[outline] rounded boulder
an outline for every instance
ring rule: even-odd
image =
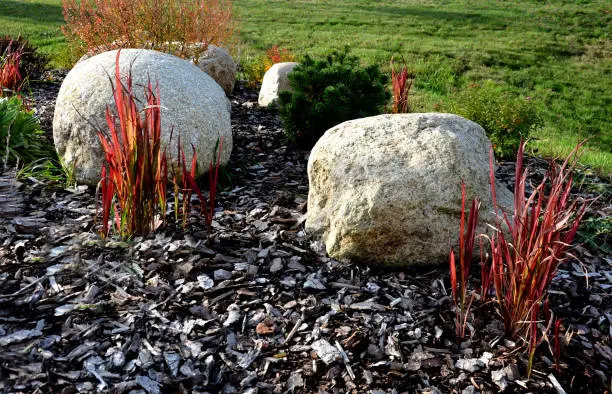
[[[449,245],[457,246],[461,208],[461,181],[465,181],[468,201],[477,196],[482,201],[478,231],[486,232],[485,223],[495,222],[489,179],[489,150],[491,145],[482,128],[475,123],[455,115],[438,113],[382,115],[344,122],[327,131],[315,145],[309,158],[307,170],[310,186],[305,230],[322,239],[330,257],[378,266],[436,265],[448,263]],[[513,194],[501,185],[496,184],[498,203],[508,211],[512,208]]]
[[[221,165],[227,164],[232,148],[232,138],[230,118],[230,103],[221,87],[208,75],[192,64],[169,54],[144,49],[122,49],[120,56],[120,71],[123,83],[130,72],[132,77],[134,93],[138,100],[138,109],[143,110],[144,87],[149,80],[154,87],[158,85],[161,104],[162,141],[170,156],[176,156],[176,145],[180,134],[181,145],[189,161],[192,153],[191,145],[195,146],[199,174],[206,172],[213,158],[216,144],[222,137]],[[97,132],[109,132],[105,116],[107,107],[116,114],[112,91],[114,81],[117,50],[96,55],[77,64],[64,79],[57,98],[53,123],[53,134],[56,150],[67,166],[75,168],[75,178],[79,183],[95,185],[99,182],[104,156]]]
[[[291,71],[299,64],[295,62],[283,62],[274,64],[264,75],[261,86],[258,100],[258,104],[263,107],[267,107],[272,105],[276,105],[279,97],[279,92],[291,90],[290,82],[288,76]]]
[[[236,77],[236,64],[233,59],[226,50],[210,43],[207,48],[194,62],[200,69],[212,77],[224,90],[226,95],[230,96],[234,88]]]

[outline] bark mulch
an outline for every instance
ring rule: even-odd
[[[6,171],[0,178],[0,392],[9,393],[319,393],[426,393],[561,392],[602,393],[611,390],[612,263],[605,233],[575,251],[579,261],[567,261],[559,272],[551,290],[551,309],[563,319],[561,367],[557,372],[546,343],[537,352],[532,379],[526,377],[526,361],[516,344],[503,336],[503,326],[493,303],[474,305],[473,334],[463,341],[455,340],[448,268],[383,271],[327,258],[323,246],[302,230],[308,189],[306,173],[307,153],[288,148],[276,112],[258,108],[256,92],[238,85],[232,98],[234,150],[228,172],[224,173],[212,229],[204,227],[202,218],[194,213],[185,229],[172,225],[144,238],[100,240],[94,222],[96,206],[94,191],[86,188],[66,189],[47,182],[17,181]],[[57,85],[38,85],[32,92],[48,132]],[[610,200],[601,200],[588,211],[594,219],[610,216]],[[498,177],[512,184],[512,165],[504,164]],[[545,164],[540,159],[530,159],[536,178]],[[584,178],[593,183],[602,183],[591,175]]]

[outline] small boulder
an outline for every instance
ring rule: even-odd
[[[465,181],[468,201],[477,196],[482,200],[479,231],[486,232],[485,223],[494,221],[489,180],[489,149],[491,145],[482,128],[475,123],[455,115],[438,113],[419,114],[382,115],[344,122],[327,131],[313,148],[308,163],[309,192],[306,230],[321,237],[330,256],[373,265],[394,266],[419,265],[434,265],[448,263],[449,242],[456,247],[461,209],[461,180]],[[512,205],[512,193],[497,183],[498,203],[509,210]]]
[[[121,51],[120,66],[123,81],[130,68],[133,80],[134,92],[141,101],[144,95],[143,85],[150,79],[153,85],[158,83],[162,109],[162,141],[167,147],[173,129],[173,141],[167,151],[174,156],[179,133],[181,138],[181,144],[187,156],[191,157],[191,143],[196,148],[199,174],[207,171],[208,165],[213,159],[216,142],[223,137],[222,165],[228,162],[232,148],[232,136],[230,118],[230,104],[222,88],[209,76],[193,64],[171,55],[150,50],[134,49],[125,49]],[[114,83],[116,51],[109,51],[89,58],[76,65],[64,79],[57,98],[53,123],[53,133],[55,146],[60,157],[70,166],[75,163],[75,177],[78,183],[95,185],[99,182],[104,156],[96,130],[108,131],[105,116],[107,106],[116,111],[109,77]]]
[[[226,95],[230,96],[234,88],[236,77],[236,64],[233,59],[226,50],[215,45],[210,44],[207,49],[198,58],[193,61],[200,69],[212,77],[224,90]]]
[[[282,63],[276,63],[265,73],[260,90],[258,102],[260,106],[265,107],[272,105],[276,105],[279,97],[279,92],[289,90],[291,90],[290,82],[287,75],[299,64],[295,62],[284,62]]]

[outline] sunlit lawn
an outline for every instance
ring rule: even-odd
[[[582,138],[593,137],[581,161],[608,175],[612,174],[612,130],[609,123],[612,113],[612,77],[612,47],[608,36],[612,18],[612,8],[607,1],[531,1],[451,0],[441,1],[393,0],[381,2],[366,0],[237,0],[234,4],[239,23],[239,36],[241,43],[232,49],[238,60],[258,55],[273,44],[288,48],[295,53],[322,56],[347,44],[366,63],[377,63],[387,70],[391,56],[403,57],[417,73],[414,95],[419,110],[428,111],[452,100],[457,91],[474,82],[491,78],[519,96],[530,96],[533,103],[538,106],[544,120],[544,127],[535,133],[530,147],[545,155],[563,156]],[[51,56],[55,66],[65,65],[71,57],[59,28],[63,22],[60,0],[0,0],[0,34],[23,34]]]

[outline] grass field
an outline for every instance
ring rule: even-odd
[[[366,63],[377,63],[387,70],[390,56],[402,56],[417,73],[414,93],[418,108],[427,111],[442,107],[449,103],[457,93],[471,83],[493,79],[518,96],[529,96],[544,118],[544,126],[530,143],[530,147],[545,155],[560,156],[567,154],[580,138],[593,137],[581,161],[609,176],[612,172],[612,129],[609,122],[612,114],[612,46],[609,36],[612,24],[612,7],[607,0],[540,1],[448,0],[431,1],[421,0],[238,0],[233,3],[239,21],[240,43],[233,50],[238,60],[257,55],[274,44],[288,48],[296,54],[324,55],[347,44]],[[59,29],[62,24],[61,0],[0,0],[0,34],[24,35],[52,56],[55,66],[65,63],[70,54]]]

